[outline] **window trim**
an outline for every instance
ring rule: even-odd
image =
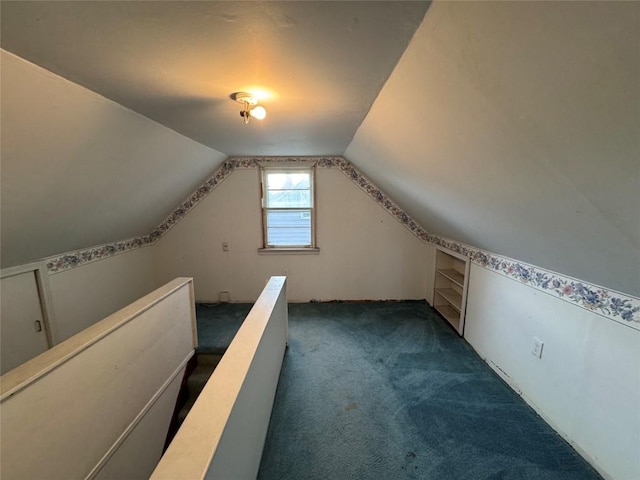
[[[316,233],[317,227],[316,190],[316,169],[315,164],[291,165],[286,164],[276,165],[260,165],[259,173],[260,179],[260,194],[261,216],[262,238],[262,247],[258,249],[258,253],[283,253],[300,254],[319,253],[320,250],[317,245]],[[311,208],[284,208],[280,207],[270,209],[266,207],[266,179],[267,173],[295,173],[300,171],[309,172],[310,176],[311,204]],[[311,245],[307,246],[299,245],[287,245],[269,246],[267,240],[267,212],[270,210],[310,210],[311,214]]]

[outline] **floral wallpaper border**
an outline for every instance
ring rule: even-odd
[[[89,263],[133,250],[139,248],[153,244],[150,235],[147,235],[122,241],[104,244],[86,249],[66,253],[59,256],[48,257],[45,261],[49,276],[50,275]]]
[[[429,233],[416,222],[370,180],[343,157],[335,156],[316,157],[230,157],[193,193],[184,201],[148,235],[68,253],[47,259],[46,264],[50,275],[94,261],[155,243],[232,173],[236,169],[253,169],[259,167],[259,163],[272,162],[307,164],[312,161],[319,168],[337,168],[347,177],[404,226],[424,242],[443,247],[469,257],[473,263],[590,311],[640,331],[640,299],[600,287],[550,271],[485,251]]]

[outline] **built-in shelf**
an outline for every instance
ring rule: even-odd
[[[450,305],[460,314],[462,302],[462,295],[451,288],[436,288],[435,292],[449,302]]]
[[[469,264],[468,258],[460,254],[444,249],[440,247],[436,247],[435,271],[434,286],[434,296],[433,301],[434,307],[453,327],[459,334],[463,336]]]
[[[457,331],[459,325],[460,319],[460,312],[456,310],[449,305],[436,305],[435,308]]]
[[[453,269],[443,269],[441,270],[437,270],[437,273],[447,278],[462,288],[464,284],[465,275]]]

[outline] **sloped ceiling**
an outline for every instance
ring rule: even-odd
[[[57,254],[149,233],[230,154],[281,155],[342,154],[425,14],[429,2],[211,2],[155,1],[37,2],[1,2],[2,88],[1,262],[3,268]],[[228,98],[232,91],[258,90],[269,95],[261,101],[268,110],[267,121],[244,125],[239,115],[240,105]]]
[[[12,262],[124,238],[146,230],[172,208],[227,155],[314,155],[344,154],[431,232],[614,289],[640,296],[640,28],[640,2],[323,2],[148,2],[2,2],[2,47],[100,94],[81,90],[89,105],[114,100],[126,108],[109,103],[109,114],[90,113],[60,95],[52,102],[46,89],[20,87],[20,78],[12,80],[22,99],[15,100],[2,71],[2,255],[24,243],[23,253],[9,256]],[[242,125],[230,92],[260,86],[271,95],[262,101],[269,111],[266,121]],[[34,97],[27,115],[20,107]],[[34,78],[52,80],[39,69]],[[67,81],[66,91],[82,88]],[[32,209],[10,211],[20,203]],[[156,132],[139,136],[138,129]],[[104,130],[102,118],[111,118]]]
[[[188,137],[228,155],[280,155],[339,154],[343,153],[422,19],[429,3],[422,1],[357,1],[347,2],[305,1],[283,2],[221,1],[134,1],[124,2],[102,1],[2,2],[1,35],[3,48],[119,103]],[[268,121],[243,125],[239,115],[240,105],[230,100],[230,93],[245,90],[256,92],[268,112]]]
[[[498,253],[634,295],[640,294],[640,2],[437,2],[431,6],[420,28],[346,151],[346,157],[364,171],[428,230]]]
[[[9,53],[1,51],[1,183],[0,187],[1,263],[3,268],[30,262],[44,257],[149,233],[225,159],[225,155],[185,137],[90,91]]]

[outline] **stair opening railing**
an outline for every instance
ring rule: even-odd
[[[288,315],[286,295],[286,277],[272,277],[249,313],[152,475],[151,480],[255,479],[258,472],[276,390],[288,337]]]
[[[194,353],[197,343],[192,278],[178,278],[0,377],[0,477],[7,480],[34,479],[68,480],[73,479],[146,479],[153,471],[162,453],[163,444],[186,364]]]

